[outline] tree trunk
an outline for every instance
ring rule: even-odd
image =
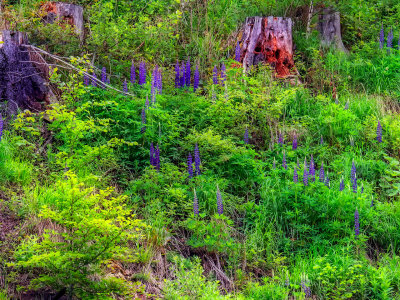
[[[45,80],[41,77],[38,71],[31,62],[29,51],[23,45],[28,43],[26,34],[19,32],[13,32],[5,30],[0,33],[0,48],[0,104],[7,103],[7,107],[3,107],[9,115],[14,115],[21,109],[29,109],[33,111],[37,111],[42,110],[42,102],[46,101],[48,90]]]
[[[321,36],[321,42],[323,46],[328,47],[332,46],[339,50],[347,53],[348,51],[344,46],[342,41],[341,32],[340,17],[340,13],[335,11],[331,8],[324,8],[320,13],[319,17],[318,26],[318,30]]]
[[[290,18],[276,17],[269,16],[271,17],[248,17],[245,23],[241,43],[241,56],[245,70],[247,70],[250,66],[259,64],[261,62],[265,62],[269,64],[275,69],[277,77],[285,77],[297,74],[297,72],[294,67],[293,54],[292,31],[292,21]]]
[[[54,21],[59,21],[62,23],[66,23],[70,25],[75,27],[75,32],[80,36],[81,42],[84,37],[84,28],[83,11],[83,7],[78,5],[68,3],[60,2],[46,2],[41,8],[48,14],[42,19],[48,23],[54,23]]]

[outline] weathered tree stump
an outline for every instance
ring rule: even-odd
[[[68,24],[75,27],[75,32],[79,35],[81,40],[83,40],[84,34],[84,26],[83,11],[83,7],[78,5],[68,3],[60,2],[46,2],[42,7],[46,16],[42,19],[47,23],[53,23],[57,21]]]
[[[331,8],[324,8],[320,11],[318,25],[318,30],[321,36],[321,44],[326,47],[330,47],[331,46],[335,47],[338,51],[348,52],[348,51],[343,44],[342,39],[341,32],[340,17],[340,13],[335,11]]]
[[[241,41],[241,60],[246,71],[250,66],[265,62],[269,64],[275,69],[277,77],[285,77],[297,74],[294,64],[293,55],[292,30],[292,21],[290,18],[276,17],[269,16],[271,17],[248,17],[246,20]]]
[[[0,104],[6,102],[8,107],[2,107],[9,115],[16,114],[18,110],[27,109],[34,111],[38,111],[42,109],[42,103],[45,102],[48,94],[48,88],[45,81],[32,63],[29,52],[23,44],[28,44],[27,36],[23,33],[4,30],[0,34],[0,63]]]

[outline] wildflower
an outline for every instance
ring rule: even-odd
[[[347,110],[349,107],[349,101],[347,101],[345,105],[345,108],[343,109]]]
[[[191,82],[191,66],[190,61],[188,58],[186,65],[186,66],[185,83],[187,87],[189,87]]]
[[[248,128],[246,128],[244,135],[244,142],[245,144],[249,144],[249,135]]]
[[[391,28],[388,34],[387,39],[387,46],[389,52],[391,47],[392,49],[393,36],[393,32],[392,28]]]
[[[97,77],[95,73],[93,71],[92,78],[93,76],[91,83],[93,87],[97,87]]]
[[[4,121],[2,116],[0,113],[0,141],[2,140],[3,130],[4,125]]]
[[[159,146],[158,144],[155,150],[155,166],[157,170],[160,170],[160,153]]]
[[[356,177],[356,168],[354,160],[352,161],[351,176],[351,182],[353,183]]]
[[[298,178],[297,169],[298,168],[294,167],[293,180],[294,183],[297,183],[298,182]]]
[[[276,169],[276,161],[274,156],[273,165],[273,169]]]
[[[143,127],[142,125],[141,132],[142,134],[145,133],[146,129],[146,111],[144,107],[142,110],[141,116],[142,122]]]
[[[304,167],[303,178],[303,182],[304,186],[308,186],[308,176],[307,163],[305,158]]]
[[[134,63],[132,63],[130,71],[130,81],[133,85],[135,83],[136,79],[136,72],[135,68]]]
[[[217,199],[217,211],[219,215],[222,215],[223,213],[223,207],[222,198],[218,185],[217,186],[217,195],[216,193]]]
[[[323,145],[324,142],[322,134],[320,140],[320,145]]]
[[[221,75],[220,73],[221,81],[221,82],[223,86],[225,85],[226,77],[226,67],[224,63],[222,63],[221,70]]]
[[[330,187],[330,181],[328,175],[325,180],[325,187],[326,185],[329,189]]]
[[[196,69],[194,75],[193,91],[196,92],[197,88],[198,90],[199,84],[200,75],[199,72],[199,67],[197,64]]]
[[[303,289],[304,295],[305,293],[305,298],[311,298],[311,291],[310,287],[307,286],[305,280],[303,279],[301,283],[301,285]]]
[[[355,238],[357,239],[359,235],[359,226],[360,228],[359,221],[359,214],[357,209],[356,208],[354,216],[355,232]]]
[[[158,72],[157,82],[157,86],[158,94],[160,94],[161,96],[162,92],[162,73],[160,69]]]
[[[354,146],[354,139],[351,135],[349,139],[350,140],[350,144],[353,148]]]
[[[287,169],[286,156],[284,151],[283,154],[282,167],[285,169]]]
[[[377,139],[378,143],[382,143],[382,127],[380,123],[380,121],[378,121],[377,128]]]
[[[128,89],[127,82],[128,81],[124,80],[123,87],[123,91],[126,95],[128,93]]]
[[[142,86],[143,85],[146,83],[146,67],[145,62],[142,61],[139,66],[139,79],[138,84]]]
[[[185,64],[186,63],[182,62],[180,70],[180,84],[179,84],[181,88],[184,88],[185,84],[185,79],[186,75],[185,68]]]
[[[353,193],[357,193],[357,178],[355,174],[352,185]]]
[[[146,95],[146,97],[145,108],[148,109],[150,104],[149,101],[148,95]]]
[[[311,155],[310,165],[309,170],[309,174],[311,177],[311,182],[314,182],[315,180],[315,165],[313,157],[313,155]]]
[[[175,87],[178,88],[180,87],[180,67],[178,59],[175,65]]]
[[[194,194],[193,207],[193,211],[195,216],[199,215],[199,210],[198,199],[196,194],[196,190],[194,188]]]
[[[240,62],[240,59],[241,49],[239,41],[238,41],[236,46],[235,53],[235,60],[238,62]]]
[[[373,207],[374,205],[373,197],[372,196],[371,201],[370,207]]]
[[[154,155],[155,157],[155,151],[153,143],[151,143],[150,146],[150,163],[153,167],[155,163]]]
[[[107,68],[103,67],[101,73],[101,80],[103,83],[107,83],[107,78],[106,69]]]
[[[216,85],[218,84],[218,70],[216,65],[213,70],[213,84]]]
[[[296,150],[298,145],[297,141],[297,137],[295,134],[292,145],[292,150]]]
[[[282,134],[280,133],[282,132],[279,132],[278,138],[278,142],[282,147],[284,143]]]
[[[383,24],[382,24],[379,37],[380,49],[382,49],[384,44],[384,29]]]
[[[364,187],[362,183],[361,188],[361,193],[365,192],[364,191]]]
[[[325,176],[324,168],[323,165],[323,161],[321,164],[319,175],[319,180],[320,182],[324,182]]]
[[[197,176],[201,174],[200,167],[201,163],[199,150],[198,145],[197,143],[196,143],[194,151],[195,159],[195,175]]]
[[[156,92],[157,80],[158,66],[156,65],[152,73],[151,90],[151,95],[152,103],[156,102],[155,101]]]
[[[89,86],[90,82],[89,78],[86,72],[85,71],[83,78],[83,82],[85,86]]]
[[[339,188],[339,191],[343,191],[344,189],[344,181],[343,177],[342,177]]]
[[[188,155],[187,165],[189,178],[193,178],[193,165],[192,156],[190,152]]]

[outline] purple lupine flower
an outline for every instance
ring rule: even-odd
[[[136,72],[134,63],[132,63],[130,71],[130,81],[133,85],[135,83],[136,79]]]
[[[240,59],[241,49],[239,41],[238,40],[235,50],[235,60],[238,62],[240,62]]]
[[[101,80],[103,83],[107,83],[107,78],[106,69],[107,68],[103,67],[101,73]]]
[[[351,182],[353,183],[355,179],[356,175],[356,168],[354,160],[352,161],[351,174]]]
[[[85,71],[83,78],[83,82],[85,86],[89,86],[90,82],[89,78],[87,73]]]
[[[309,174],[311,178],[310,179],[311,182],[314,182],[315,180],[315,165],[313,157],[313,155],[311,155],[309,170]]]
[[[345,108],[343,109],[347,110],[349,107],[349,101],[347,101],[345,105]]]
[[[382,24],[379,37],[380,49],[382,49],[384,44],[384,29],[383,24]]]
[[[307,162],[305,158],[304,167],[303,178],[303,182],[304,186],[308,186],[308,177]]]
[[[382,143],[382,127],[380,122],[378,119],[377,130],[377,138],[376,138],[378,142],[378,143]]]
[[[290,285],[290,279],[288,274],[286,275],[285,286],[289,287]]]
[[[297,135],[295,135],[292,143],[292,150],[296,150],[298,145],[297,140]]]
[[[154,69],[153,69],[151,81],[151,95],[152,103],[156,102],[155,101],[155,95],[156,91],[157,81],[158,66],[156,65]]]
[[[244,135],[244,142],[245,144],[249,144],[249,135],[248,128],[246,128]]]
[[[355,238],[357,239],[359,235],[360,231],[359,233],[360,226],[359,221],[359,214],[357,208],[356,209],[354,215],[354,222]]]
[[[218,70],[216,65],[213,70],[213,84],[216,85],[218,84]]]
[[[150,104],[149,101],[148,95],[146,95],[146,97],[145,108],[148,109]]]
[[[342,178],[340,182],[339,191],[343,191],[344,189],[344,179]]]
[[[196,194],[196,190],[194,188],[194,193],[193,208],[194,215],[197,216],[199,215],[199,210],[198,199]]]
[[[274,156],[273,165],[273,169],[276,169],[276,161]]]
[[[392,49],[393,37],[393,32],[392,28],[391,28],[388,34],[387,39],[387,46],[389,52],[391,47]]]
[[[222,63],[221,70],[220,79],[221,77],[221,82],[224,87],[226,79],[227,78],[226,71],[226,67],[224,63]]]
[[[128,92],[128,87],[127,82],[128,81],[124,80],[123,87],[123,91],[126,95]]]
[[[325,187],[326,185],[329,189],[330,187],[330,181],[328,175],[325,180]]]
[[[175,65],[175,87],[178,88],[180,87],[180,65],[178,59]]]
[[[185,64],[186,63],[182,62],[180,70],[180,86],[182,89],[185,85],[185,79],[186,75],[184,74],[186,74],[185,69]]]
[[[307,286],[305,280],[302,280],[301,285],[303,289],[304,295],[305,293],[305,298],[311,298],[311,291],[310,287]]]
[[[319,175],[319,180],[320,182],[324,182],[325,176],[324,168],[323,165],[323,161],[321,164]]]
[[[285,152],[283,152],[282,167],[285,169],[287,169],[286,157]]]
[[[200,75],[199,71],[199,67],[197,64],[196,69],[194,75],[193,91],[196,92],[197,88],[198,90],[199,84]]]
[[[373,207],[374,205],[373,197],[372,196],[370,207]]]
[[[155,165],[154,161],[155,163],[154,155],[155,157],[155,151],[153,143],[151,143],[150,146],[150,163],[153,167]]]
[[[3,130],[4,125],[4,121],[2,116],[0,113],[0,141],[2,140]]]
[[[159,146],[158,144],[155,150],[155,166],[158,171],[160,170],[160,153]]]
[[[353,193],[357,193],[357,177],[356,174],[353,180],[352,187]]]
[[[162,74],[161,69],[159,69],[158,74],[158,78],[157,82],[158,84],[157,86],[158,94],[160,94],[161,96],[162,92],[162,87],[163,89],[162,80]]]
[[[320,140],[320,145],[323,145],[324,142],[322,134]]]
[[[201,174],[200,167],[201,163],[200,154],[198,146],[198,144],[196,143],[194,151],[195,159],[195,172],[196,176],[200,175]]]
[[[142,110],[141,117],[142,121],[142,125],[141,132],[142,134],[145,133],[146,129],[146,122],[147,124],[146,115],[146,110],[144,107]]]
[[[186,86],[189,87],[191,83],[191,67],[190,60],[189,57],[186,63],[186,67],[185,82]]]
[[[95,73],[93,71],[92,77],[95,77],[93,78],[92,79],[91,83],[93,87],[97,87],[97,80],[96,82],[97,78],[97,77]]]
[[[400,50],[400,33],[399,33],[398,46],[398,50]]]
[[[139,77],[138,84],[142,86],[143,85],[146,83],[146,66],[145,62],[141,61],[143,62],[140,62],[139,69]]]
[[[282,132],[279,132],[278,138],[278,142],[282,147],[284,143],[282,134],[280,133]]]
[[[187,166],[188,170],[189,178],[193,178],[193,165],[192,156],[190,152],[188,155]]]
[[[361,195],[364,191],[364,187],[362,183],[361,188]]]
[[[298,168],[294,167],[293,180],[294,183],[298,183],[298,176],[297,169]]]
[[[219,215],[222,215],[223,213],[223,207],[222,198],[218,185],[217,186],[217,194],[216,192],[217,200],[217,211]]]

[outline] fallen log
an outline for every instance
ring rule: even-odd
[[[292,28],[292,20],[288,18],[269,16],[271,17],[248,17],[245,22],[241,42],[241,58],[245,70],[248,70],[252,65],[256,65],[260,63],[268,63],[275,71],[277,77],[284,78],[290,76],[297,75],[297,71],[294,64],[293,55]]]
[[[13,115],[17,114],[19,110],[28,109],[34,111],[39,111],[43,109],[43,105],[47,98],[49,90],[45,81],[40,72],[36,69],[31,60],[29,52],[23,44],[28,44],[28,40],[26,34],[19,32],[14,32],[5,30],[0,32],[0,104],[8,103],[3,109],[6,110],[8,115]]]

